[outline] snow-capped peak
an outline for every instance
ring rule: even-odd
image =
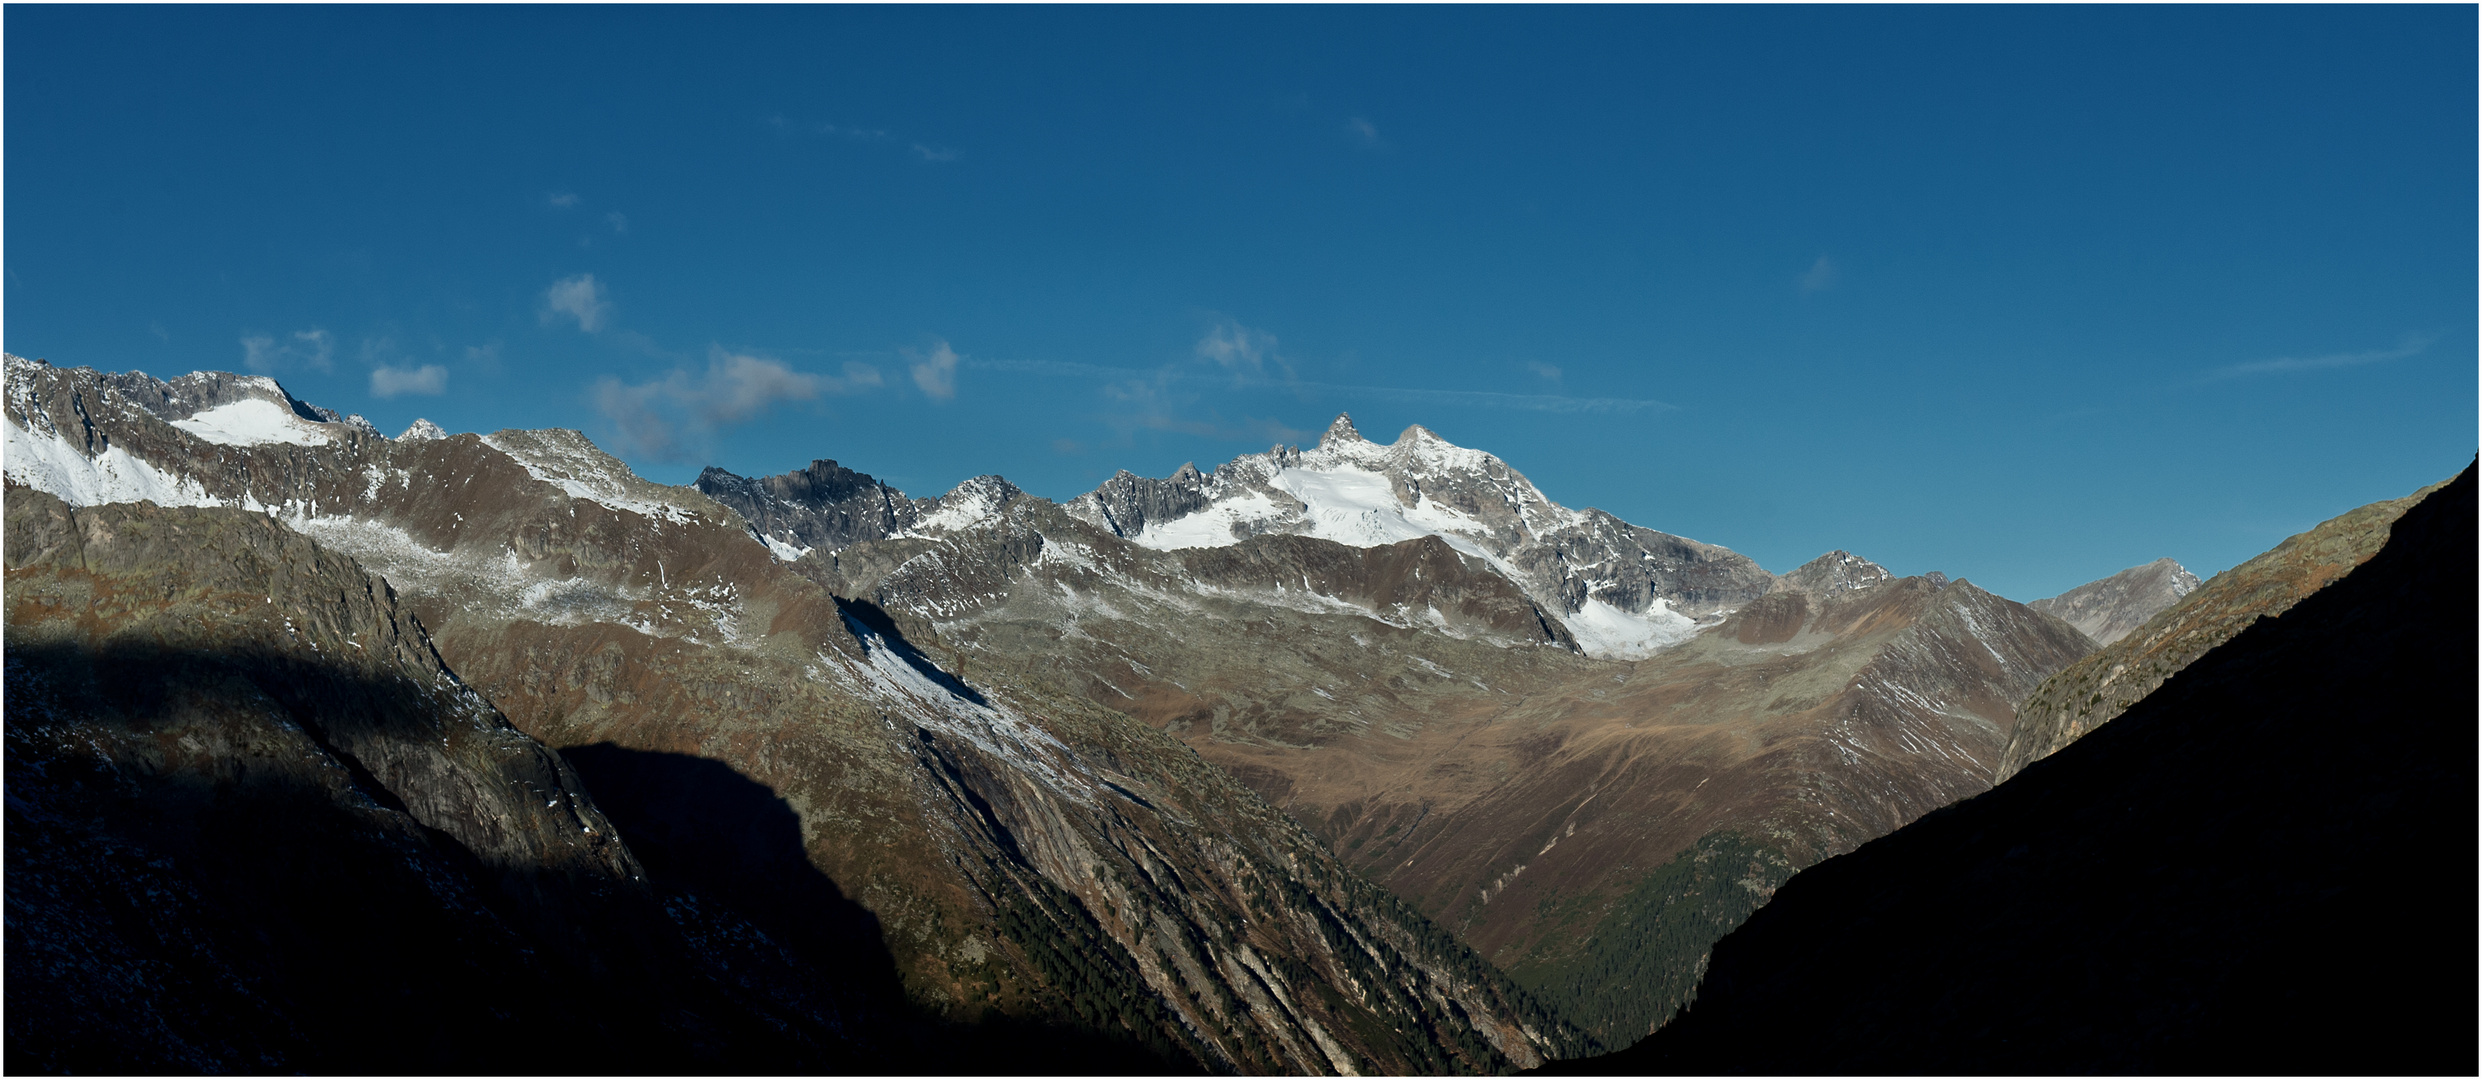
[[[995,473],[969,478],[936,501],[936,508],[921,517],[903,534],[935,534],[958,530],[991,517],[1024,493],[1013,484]]]
[[[1162,481],[1123,475],[1068,505],[1068,512],[1144,546],[1161,550],[1229,546],[1265,532],[1306,535],[1357,547],[1376,547],[1432,535],[1511,580],[1567,626],[1583,647],[1598,655],[1635,658],[1694,634],[1699,622],[1766,592],[1773,580],[1752,562],[1729,551],[1638,528],[1596,511],[1576,512],[1551,501],[1521,474],[1491,454],[1455,445],[1421,425],[1410,426],[1384,447],[1361,436],[1348,415],[1339,415],[1309,452],[1283,447],[1235,459],[1203,476],[1188,471]]]
[[[402,442],[419,442],[446,438],[448,434],[442,427],[427,419],[417,417],[395,440]]]
[[[1368,443],[1357,430],[1348,413],[1340,413],[1324,432],[1318,444],[1319,449],[1340,449],[1353,443]]]

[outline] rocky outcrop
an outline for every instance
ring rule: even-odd
[[[1204,489],[1204,477],[1192,463],[1185,463],[1168,478],[1159,480],[1120,470],[1097,489],[1067,504],[1068,512],[1125,538],[1142,534],[1149,523],[1171,521],[1205,508],[1209,501]]]
[[[2017,729],[1999,763],[1997,779],[2002,781],[2113,719],[2187,665],[2260,619],[2275,617],[2372,557],[2386,541],[2391,523],[2435,487],[2407,497],[2371,504],[2327,521],[2207,581],[2124,636],[2053,677],[2025,701]]]
[[[1621,1074],[2467,1074],[2474,1071],[2476,993],[2465,948],[2475,908],[2475,473],[2469,468],[2449,485],[2387,515],[2384,547],[2278,615],[2255,620],[2198,656],[2121,716],[1994,789],[1798,875],[1716,951],[1688,1013],[1633,1050],[1551,1071]],[[2335,527],[2291,546],[2350,545]]]
[[[741,514],[761,536],[796,549],[833,550],[860,541],[886,538],[904,530],[924,513],[924,508],[895,489],[869,476],[823,458],[800,470],[774,476],[747,479],[716,467],[707,467],[693,484],[700,492]]]
[[[2068,621],[2100,645],[2113,644],[2199,587],[2199,579],[2171,559],[2164,558],[2082,585],[2054,597],[2031,601],[2028,606]]]

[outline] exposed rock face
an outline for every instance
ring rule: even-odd
[[[2371,530],[2390,534],[2382,550],[2284,611],[2246,626],[2199,656],[2116,720],[1983,794],[1797,876],[1718,948],[1693,1008],[1636,1049],[1556,1070],[1624,1074],[2466,1074],[2474,1071],[2476,994],[2465,949],[2440,945],[2467,939],[2475,908],[2475,491],[2473,469]]]
[[[1283,446],[1228,462],[1203,476],[1190,466],[1161,482],[1123,473],[1067,505],[1069,514],[1145,547],[1167,550],[1228,546],[1265,533],[1303,535],[1368,548],[1432,535],[1506,577],[1567,628],[1570,636],[1590,655],[1634,659],[1668,646],[1775,586],[1753,561],[1725,549],[1630,525],[1598,510],[1573,511],[1547,500],[1526,478],[1492,455],[1452,445],[1417,425],[1386,447],[1369,442],[1341,415],[1310,452]]]
[[[2028,606],[2068,621],[2100,645],[2113,644],[2196,589],[2201,581],[2172,559],[2164,558],[2082,585],[2056,596],[2030,602]]]
[[[920,620],[820,588],[794,569],[833,579],[842,564],[814,556],[789,565],[754,538],[750,521],[694,490],[649,484],[572,432],[514,432],[397,442],[349,433],[319,444],[209,441],[116,394],[95,374],[10,362],[9,474],[90,502],[118,502],[133,475],[194,502],[268,509],[276,523],[381,572],[431,631],[441,656],[524,731],[561,750],[636,849],[670,924],[699,950],[744,947],[718,985],[736,1003],[697,1013],[755,1018],[789,1031],[889,1030],[934,1071],[1009,1071],[1029,1058],[973,1058],[973,1047],[1040,1056],[1067,1039],[1129,1055],[1108,1066],[1299,1073],[1497,1071],[1585,1045],[1447,933],[1349,871],[1311,835],[1163,733],[975,658],[918,649],[904,637]],[[994,478],[978,478],[928,506],[901,531],[856,550],[993,552],[963,570],[1004,576],[1054,552],[1021,519],[1085,528]],[[730,1071],[850,1067],[808,1051]],[[838,994],[905,1007],[903,1022],[836,1006]],[[897,565],[930,596],[962,579]],[[1450,597],[1386,583],[1389,596]],[[802,972],[848,975],[824,986]]]
[[[2269,551],[2215,576],[2128,634],[2054,677],[2024,703],[2019,724],[2000,762],[1997,777],[2001,781],[2115,718],[2188,664],[2258,620],[2276,616],[2370,558],[2384,544],[2394,520],[2434,488],[2414,495],[2361,507],[2290,538]]]
[[[759,533],[797,551],[807,549],[833,550],[858,541],[886,538],[904,530],[923,514],[922,506],[870,476],[822,459],[803,469],[776,476],[750,479],[710,466],[694,481],[698,491],[740,513]]]
[[[1084,512],[1080,515],[1123,538],[1142,534],[1149,523],[1173,521],[1206,508],[1210,501],[1204,490],[1205,478],[1192,463],[1184,463],[1170,478],[1159,480],[1140,476],[1122,469],[1094,492],[1074,503],[1072,512]]]
[[[858,542],[906,536],[918,531],[936,534],[982,520],[1023,493],[1004,478],[990,474],[971,478],[938,499],[913,499],[871,477],[840,466],[832,460],[818,460],[805,470],[752,480],[709,466],[695,482],[696,489],[741,514],[756,537],[787,562],[814,550],[832,552]]]

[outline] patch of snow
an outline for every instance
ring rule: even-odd
[[[1252,491],[1173,520],[1150,522],[1144,530],[1130,539],[1141,546],[1161,550],[1230,546],[1239,542],[1241,537],[1234,534],[1234,527],[1263,524],[1281,519],[1288,512],[1263,493]],[[1245,529],[1253,533],[1264,529]]]
[[[1589,598],[1580,610],[1560,617],[1587,656],[1605,659],[1637,660],[1687,639],[1697,633],[1697,621],[1672,610],[1667,600],[1656,598],[1643,613],[1629,613],[1598,598]]]
[[[482,606],[496,608],[502,613],[562,626],[594,621],[621,622],[637,600],[624,589],[606,588],[582,579],[545,576],[535,573],[512,551],[502,550],[497,558],[476,558],[455,552],[432,550],[401,528],[367,520],[340,516],[312,516],[294,507],[284,523],[330,549],[348,555],[407,592],[456,595],[470,589]]]
[[[186,419],[173,421],[172,425],[210,442],[230,446],[254,446],[282,443],[298,445],[324,445],[334,441],[324,426],[302,418],[289,409],[269,400],[249,398],[203,410]]]
[[[1272,485],[1300,499],[1306,508],[1307,534],[1356,547],[1376,547],[1417,538],[1432,532],[1408,520],[1385,475],[1359,470],[1314,471],[1301,469],[1282,469],[1271,480]]]
[[[918,668],[900,649],[867,626],[847,616],[847,625],[863,648],[868,661],[861,664],[824,652],[821,657],[845,675],[847,685],[899,712],[918,726],[968,741],[983,752],[1015,766],[1082,805],[1093,806],[1094,785],[1074,775],[1081,771],[1066,745],[1010,708],[971,700]]]
[[[207,495],[196,479],[163,471],[115,445],[91,459],[58,436],[38,436],[25,431],[11,418],[0,418],[6,429],[0,433],[0,457],[5,457],[5,473],[9,478],[54,495],[75,507],[145,501],[164,506],[221,506],[222,501]]]
[[[753,530],[752,534],[762,540],[776,559],[785,562],[793,562],[810,553],[813,549],[809,547],[797,547],[771,536],[764,536]]]
[[[637,477],[625,464],[593,445],[581,433],[558,429],[542,431],[504,431],[482,438],[486,444],[508,455],[536,479],[561,488],[568,495],[620,510],[677,523],[690,522],[695,512],[664,497],[667,489]]]
[[[902,536],[955,531],[989,518],[1001,508],[1002,503],[987,492],[979,490],[965,491],[961,490],[953,501],[946,500],[939,509],[917,520],[913,526],[898,535]]]
[[[446,438],[448,434],[443,428],[428,419],[418,418],[395,439],[401,442],[414,442],[435,440]]]

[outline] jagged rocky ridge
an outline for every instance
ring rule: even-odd
[[[2002,781],[2114,718],[2194,660],[2260,619],[2275,617],[2371,557],[2386,541],[2391,524],[2435,487],[2411,495],[2358,508],[2306,531],[2186,592],[2179,601],[2156,612],[2134,630],[2051,678],[2023,703],[2018,724],[1999,763],[1995,780]]]
[[[2164,558],[2081,585],[2057,596],[2028,602],[2028,606],[2067,621],[2100,645],[2113,644],[2199,587],[2200,580],[2172,559]]]
[[[2280,612],[2255,619],[2203,652],[2107,726],[2030,765],[2007,783],[1798,875],[1719,947],[1688,1014],[1630,1051],[1549,1071],[1616,1074],[2192,1074],[2463,1075],[2475,1071],[2476,991],[2468,949],[2475,902],[2475,475],[2471,466],[2447,485],[2382,514],[2361,512],[2353,531],[2383,535],[2383,547]],[[2278,560],[2303,573],[2303,546],[2352,544],[2324,525]]]
[[[229,507],[303,535],[384,575],[450,666],[521,730],[562,752],[640,860],[680,932],[702,942],[765,936],[798,968],[885,978],[895,999],[929,1024],[979,1023],[1006,1047],[1030,1037],[1092,1037],[1156,1065],[1262,1072],[1496,1071],[1586,1045],[1445,932],[1347,869],[1319,841],[1165,734],[1031,680],[906,641],[911,618],[804,580],[760,545],[747,519],[694,491],[645,483],[574,432],[520,432],[395,441],[349,425],[273,426],[260,441],[178,427],[94,373],[8,359],[8,476],[85,506],[130,501]],[[922,515],[883,543],[923,545],[960,530],[991,536],[1018,502],[987,486]],[[752,1012],[836,1029],[835,1014],[763,987],[741,1001]],[[730,794],[716,800],[667,796],[680,790]]]

